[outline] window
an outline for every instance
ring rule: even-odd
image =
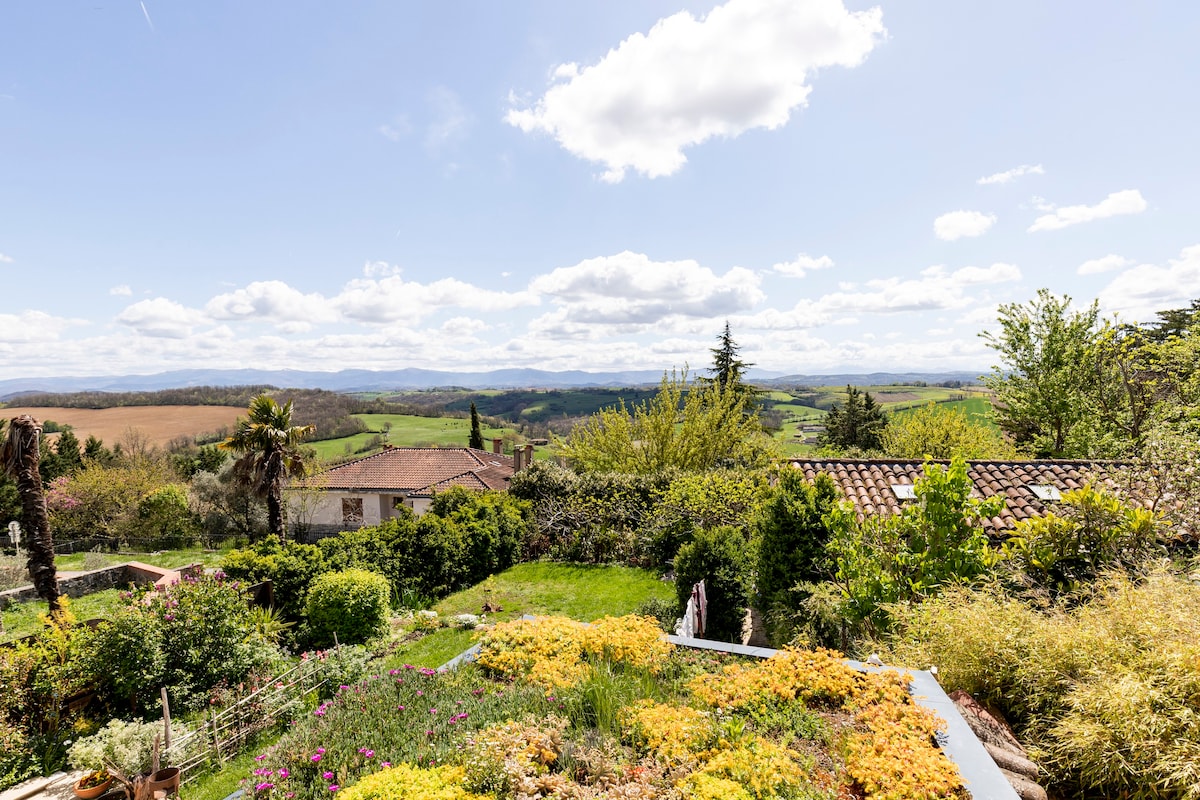
[[[1037,485],[1031,484],[1029,487],[1040,500],[1045,501],[1061,501],[1061,494],[1059,489],[1052,485]]]
[[[363,498],[342,498],[342,513],[343,525],[361,525],[363,521]]]
[[[910,484],[890,484],[890,487],[899,501],[910,501],[916,499],[915,486]]]

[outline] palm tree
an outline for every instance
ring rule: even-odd
[[[23,415],[12,419],[0,455],[0,468],[15,479],[21,503],[20,522],[28,549],[27,567],[38,596],[47,602],[52,616],[57,616],[61,608],[54,560],[55,556],[39,468],[41,424],[30,415]]]
[[[284,480],[290,476],[298,477],[304,475],[304,463],[297,445],[316,429],[313,425],[292,426],[293,406],[291,400],[281,406],[265,393],[253,399],[248,408],[248,419],[239,419],[234,433],[221,443],[220,447],[241,454],[234,466],[240,478],[266,500],[269,532],[283,539],[284,531],[282,507],[282,493]]]

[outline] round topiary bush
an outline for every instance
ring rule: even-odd
[[[339,643],[353,644],[361,643],[383,633],[386,628],[389,606],[390,586],[386,578],[380,574],[360,569],[348,569],[342,571],[326,573],[316,578],[309,589],[306,605],[307,631],[315,646],[333,644],[335,637]]]

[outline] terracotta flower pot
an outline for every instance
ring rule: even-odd
[[[113,782],[113,778],[110,776],[103,782],[87,788],[81,788],[82,778],[73,785],[73,793],[81,800],[94,800],[102,795],[109,789]]]
[[[165,791],[169,794],[177,793],[180,785],[180,770],[175,767],[167,767],[159,770],[151,774],[147,780],[150,796],[153,797],[153,793],[160,790]]]

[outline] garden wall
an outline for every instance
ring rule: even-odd
[[[137,562],[127,563],[81,573],[73,573],[58,579],[59,593],[73,598],[116,587],[124,587],[130,584],[140,585],[148,583],[168,583],[179,580],[183,575],[198,574],[203,571],[203,565],[198,563],[175,569],[162,568]],[[34,587],[30,585],[0,592],[0,610],[12,603],[34,600],[38,597]]]

